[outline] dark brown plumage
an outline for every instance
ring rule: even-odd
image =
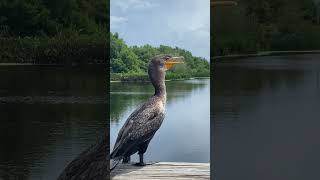
[[[173,58],[170,56],[156,56],[150,63],[148,71],[150,80],[155,88],[155,94],[151,98],[132,113],[120,131],[113,151],[110,156],[116,165],[119,160],[124,159],[124,162],[127,162],[132,154],[138,152],[140,156],[140,161],[138,165],[144,165],[143,159],[143,155],[147,149],[149,143],[158,129],[159,129],[164,118],[165,105],[166,101],[166,92],[164,80],[165,80],[165,71],[171,68],[174,64],[182,62],[176,62],[176,60],[181,58]],[[104,180],[108,178],[109,172],[109,135],[106,130],[104,135],[100,141],[96,145],[92,146],[83,152],[66,167],[57,180]]]
[[[155,89],[155,94],[151,97],[143,104],[136,109],[129,117],[119,132],[115,145],[110,157],[112,159],[111,164],[112,170],[122,158],[124,163],[130,161],[130,156],[138,152],[140,160],[141,161],[135,165],[143,166],[144,164],[143,155],[146,151],[151,140],[157,131],[160,127],[165,116],[166,95],[165,78],[165,71],[170,68],[175,64],[180,62],[175,60],[180,58],[174,58],[170,56],[167,55],[163,56],[157,56],[152,59],[149,65],[148,72],[150,80]]]
[[[98,143],[90,147],[79,155],[66,167],[58,178],[58,180],[104,180],[108,179],[109,175],[109,135],[107,129],[103,135],[103,136]]]

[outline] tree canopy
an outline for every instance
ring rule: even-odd
[[[156,55],[163,54],[168,54],[176,56],[183,56],[185,59],[185,64],[174,70],[181,73],[200,74],[209,74],[209,63],[206,59],[199,57],[194,57],[191,52],[181,49],[177,47],[173,48],[168,46],[161,45],[158,47],[153,47],[149,45],[140,46],[134,46],[130,47],[119,37],[118,33],[111,33],[110,38],[110,57],[111,73],[143,73],[147,72],[147,65],[152,57]]]
[[[238,0],[238,6],[232,7],[216,7],[212,14],[214,34],[210,37],[213,37],[213,49],[215,55],[223,55],[228,54],[275,50],[297,50],[320,49],[320,1],[310,0]]]
[[[109,1],[95,0],[2,0],[0,3],[0,34],[10,36],[38,36],[47,35],[52,36],[67,28],[72,28],[83,34],[89,34],[95,32],[99,28],[104,28],[108,26],[108,22],[109,16],[108,12],[109,4],[108,6]]]

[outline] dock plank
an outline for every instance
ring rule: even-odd
[[[111,172],[111,179],[116,180],[133,180],[137,179],[142,180],[165,180],[163,179],[170,180],[188,180],[193,179],[206,180],[210,179],[210,163],[195,163],[173,162],[160,162],[142,167],[134,166],[131,164],[121,164],[117,167]]]

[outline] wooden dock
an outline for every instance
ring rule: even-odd
[[[151,165],[143,166],[145,167],[134,166],[131,164],[119,164],[111,173],[111,179],[116,180],[173,180],[187,180],[191,179],[204,180],[204,179],[209,180],[210,178],[210,163],[194,163],[172,162],[160,162]]]

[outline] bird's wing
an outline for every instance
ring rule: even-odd
[[[122,128],[119,132],[118,137],[113,150],[111,154],[111,159],[122,155],[128,151],[134,146],[140,143],[148,141],[160,127],[164,118],[164,113],[159,110],[153,106],[147,106],[143,105],[131,114]]]
[[[125,123],[120,130],[118,134],[118,136],[116,140],[115,147],[116,145],[120,140],[125,130],[128,129],[128,124],[130,121],[130,120],[134,119],[135,116],[136,118],[141,111],[146,105],[146,103],[142,104],[133,112],[131,114],[128,118]]]

